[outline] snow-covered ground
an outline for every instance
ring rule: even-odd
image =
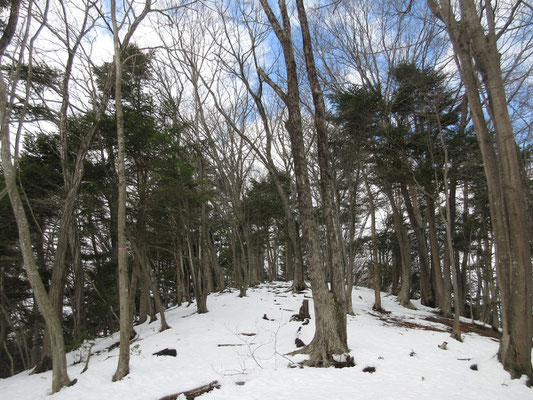
[[[208,301],[209,314],[195,314],[195,305],[167,310],[167,320],[172,328],[159,334],[159,321],[136,326],[138,337],[131,345],[130,374],[120,382],[111,382],[118,358],[118,348],[108,350],[118,339],[118,334],[95,341],[87,371],[81,375],[88,349],[74,351],[68,355],[70,378],[79,380],[75,385],[50,396],[51,372],[30,376],[28,371],[0,381],[0,400],[66,399],[87,400],[99,399],[156,400],[168,395],[188,390],[217,380],[221,387],[201,396],[201,400],[218,399],[320,400],[363,399],[422,399],[443,400],[454,399],[513,400],[533,399],[533,390],[526,387],[524,378],[513,381],[496,360],[498,344],[494,339],[471,333],[465,334],[463,344],[451,339],[449,333],[407,327],[390,321],[403,321],[445,329],[444,325],[423,320],[434,313],[414,302],[419,310],[410,310],[400,307],[393,296],[383,295],[383,306],[390,314],[380,315],[372,311],[374,293],[369,289],[355,288],[353,294],[355,316],[348,316],[348,343],[357,365],[352,368],[300,368],[293,363],[303,360],[303,356],[288,357],[284,354],[296,349],[295,340],[298,336],[306,345],[313,337],[314,319],[307,325],[289,318],[298,311],[303,299],[312,297],[310,292],[293,295],[284,282],[249,289],[247,298],[237,298],[238,292],[209,295]],[[177,349],[177,356],[156,356],[152,353],[167,348]],[[363,372],[364,367],[375,367],[375,373]],[[447,351],[438,348],[444,341],[448,342]],[[477,363],[478,371],[469,368]]]

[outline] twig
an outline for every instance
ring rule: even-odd
[[[92,353],[91,351],[94,345],[94,343],[91,343],[90,347],[89,347],[87,359],[84,367],[80,374],[82,374],[87,371],[89,363]]]

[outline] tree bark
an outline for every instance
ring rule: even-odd
[[[116,371],[113,377],[113,381],[117,381],[128,375],[129,371],[130,347],[130,329],[131,325],[129,307],[129,286],[126,231],[126,196],[125,148],[124,127],[124,117],[122,103],[122,58],[119,37],[119,30],[116,18],[116,0],[111,0],[111,14],[113,26],[114,57],[115,71],[115,104],[117,131],[118,154],[117,158],[118,174],[118,219],[117,223],[118,243],[118,276],[119,298],[120,320],[120,339],[119,358]]]
[[[0,123],[2,143],[1,149],[2,155],[2,163],[6,186],[19,232],[19,242],[24,262],[24,266],[37,303],[45,321],[51,345],[53,370],[52,383],[52,393],[58,392],[62,387],[72,385],[67,373],[64,339],[60,320],[42,282],[33,253],[30,230],[29,225],[16,183],[16,172],[12,160],[9,136],[9,116],[5,114],[8,109],[7,102],[7,92],[4,78],[0,76]]]
[[[426,202],[427,208],[426,213],[428,224],[428,232],[433,268],[433,276],[435,288],[436,300],[436,304],[440,309],[443,315],[447,316],[451,314],[451,306],[448,294],[445,293],[444,288],[444,283],[441,266],[438,240],[437,235],[435,215],[435,207],[434,200],[431,194],[426,194]]]
[[[494,234],[497,258],[497,274],[502,305],[502,335],[498,356],[505,369],[515,378],[525,374],[533,378],[533,369],[531,363],[532,317],[531,268],[531,256],[524,194],[520,178],[520,171],[516,144],[510,119],[498,48],[493,5],[488,0],[482,9],[486,22],[487,34],[481,23],[481,17],[473,0],[462,0],[458,3],[461,13],[461,19],[457,20],[449,0],[427,0],[434,15],[444,22],[457,57],[457,64],[465,86],[473,121],[482,155],[483,163],[488,185],[490,211]],[[484,92],[488,98],[485,108],[479,96]],[[492,122],[495,134],[493,139],[486,116]]]
[[[391,188],[386,184],[384,184],[384,191],[391,205],[396,235],[398,239],[400,249],[401,265],[401,282],[400,291],[398,295],[398,300],[401,305],[408,308],[415,309],[414,305],[410,302],[411,278],[411,259],[409,239],[403,221],[400,211],[397,205]]]
[[[365,184],[369,200],[371,220],[372,253],[373,272],[374,282],[374,286],[375,302],[373,308],[376,310],[382,310],[380,290],[381,290],[381,279],[378,258],[377,240],[376,233],[376,228],[375,207],[374,196],[368,181],[368,179],[365,179]]]
[[[287,78],[287,93],[284,92],[264,74],[261,75],[268,81],[287,106],[288,116],[286,123],[286,128],[289,133],[296,181],[298,204],[302,228],[302,237],[307,256],[314,301],[316,333],[311,343],[300,351],[310,354],[309,364],[319,366],[331,365],[333,361],[332,354],[344,353],[348,351],[346,336],[346,318],[344,301],[341,308],[336,300],[340,300],[329,290],[326,271],[321,257],[318,230],[314,216],[307,160],[303,138],[299,91],[299,85],[292,41],[292,32],[289,15],[284,0],[279,1],[283,28],[266,0],[261,0],[262,6],[273,29],[283,49]],[[342,283],[342,297],[344,297],[344,288]],[[337,288],[338,282],[333,283]]]
[[[75,323],[74,328],[74,336],[77,338],[81,338],[86,329],[86,319],[87,319],[85,303],[85,274],[81,258],[81,244],[79,236],[78,228],[75,222],[73,221],[71,231],[70,250],[73,258],[75,279],[74,286],[74,302],[73,306]]]
[[[160,293],[155,282],[151,275],[150,270],[151,269],[150,262],[147,256],[146,251],[144,243],[140,249],[135,242],[130,242],[134,250],[136,256],[139,261],[140,266],[141,270],[141,274],[142,280],[146,282],[151,291],[154,298],[156,310],[159,313],[161,322],[160,332],[170,328],[166,321],[163,304],[162,302]]]
[[[421,304],[432,307],[435,306],[431,284],[429,262],[428,256],[429,252],[428,250],[420,213],[416,191],[413,189],[409,190],[405,184],[401,184],[401,191],[406,207],[410,223],[415,234],[418,250],[420,270],[420,278]]]
[[[220,292],[224,291],[226,287],[224,271],[220,265],[216,251],[212,234],[209,230],[208,235],[207,242],[211,261],[211,265],[215,274],[217,286],[217,290]]]
[[[9,16],[7,24],[4,27],[2,35],[0,38],[0,55],[3,55],[6,49],[15,33],[19,15],[19,11],[21,0],[11,0]]]
[[[328,134],[326,126],[326,111],[323,93],[316,68],[311,36],[307,19],[307,14],[302,0],[296,0],[301,29],[307,76],[311,90],[314,108],[314,118],[317,140],[317,150],[320,173],[320,184],[324,211],[326,219],[326,231],[328,246],[329,258],[331,262],[331,290],[337,313],[335,317],[340,336],[345,343],[347,339],[346,328],[346,301],[342,236],[338,219],[337,209],[334,198],[334,178],[328,142]]]

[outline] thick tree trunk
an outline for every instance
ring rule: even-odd
[[[19,242],[27,275],[40,311],[44,317],[51,345],[53,370],[52,383],[52,393],[58,392],[63,386],[68,386],[72,383],[67,374],[64,339],[60,320],[42,282],[33,253],[30,230],[29,225],[16,183],[16,172],[12,162],[12,157],[10,152],[9,129],[9,116],[5,114],[8,109],[6,96],[7,92],[5,82],[0,75],[0,116],[2,164],[6,186],[16,220],[19,233]]]
[[[482,155],[484,168],[488,184],[489,202],[497,256],[497,274],[502,305],[502,336],[498,355],[505,369],[516,379],[525,373],[533,379],[533,369],[531,363],[532,316],[531,269],[531,258],[528,223],[517,152],[512,126],[509,116],[500,58],[497,46],[497,38],[492,4],[482,8],[486,19],[487,35],[481,23],[477,7],[473,0],[460,0],[461,20],[457,21],[449,0],[428,0],[433,13],[445,23],[458,63],[459,70],[464,82],[471,112]],[[491,119],[494,129],[494,142],[485,116]],[[479,96],[484,91],[488,98],[485,108]]]
[[[331,163],[326,124],[326,112],[324,98],[316,68],[312,45],[312,41],[303,0],[296,0],[301,29],[307,76],[311,90],[315,112],[314,118],[317,140],[317,150],[320,173],[320,182],[322,201],[326,219],[326,231],[328,246],[328,258],[331,263],[331,293],[336,314],[334,317],[338,334],[347,352],[346,307],[346,300],[342,236],[338,220],[337,209],[334,199],[334,177]]]
[[[67,113],[70,104],[69,87],[75,56],[78,48],[85,33],[80,33],[69,50],[61,90],[62,101],[59,114],[60,154],[64,188],[66,195],[63,201],[52,270],[52,277],[49,292],[50,298],[61,320],[62,318],[63,302],[67,271],[70,264],[67,259],[67,255],[72,237],[71,233],[72,227],[76,223],[74,214],[79,191],[84,173],[84,162],[92,140],[99,126],[99,122],[104,114],[109,100],[109,95],[113,77],[109,76],[104,83],[103,96],[96,109],[95,121],[78,143],[75,159],[71,160],[69,156],[71,150],[68,145]],[[46,340],[39,365],[37,365],[36,370],[46,370],[50,355],[49,344]],[[85,28],[87,21],[87,11],[82,23]],[[75,261],[75,252],[71,258]]]
[[[332,355],[348,351],[346,336],[346,317],[344,299],[344,283],[342,279],[339,286],[337,271],[335,276],[333,285],[336,290],[340,289],[342,294],[330,292],[326,277],[326,271],[320,255],[320,244],[317,225],[314,217],[307,161],[303,139],[298,77],[291,36],[292,32],[289,15],[284,0],[279,1],[282,17],[283,29],[266,0],[260,0],[263,8],[283,48],[287,77],[287,90],[285,94],[276,84],[271,83],[277,93],[287,105],[288,113],[286,128],[289,133],[294,164],[298,203],[302,228],[302,237],[307,256],[314,301],[316,333],[311,343],[301,351],[310,354],[309,364],[320,366],[330,365],[333,361]]]

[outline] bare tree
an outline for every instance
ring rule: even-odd
[[[79,29],[75,29],[69,18],[66,10],[69,4],[62,0],[57,3],[63,24],[62,29],[48,22],[47,16],[42,16],[43,22],[66,51],[67,57],[64,68],[59,94],[62,100],[59,111],[54,119],[58,127],[60,137],[59,148],[63,177],[65,197],[62,206],[62,210],[52,270],[52,276],[49,294],[53,305],[60,318],[62,317],[65,276],[67,272],[67,262],[66,257],[69,246],[76,251],[77,246],[75,233],[77,229],[74,214],[78,194],[84,171],[84,162],[91,143],[97,129],[96,122],[79,141],[74,159],[71,154],[74,150],[68,140],[67,121],[71,111],[70,94],[70,89],[73,71],[78,51],[86,34],[93,28],[96,20],[91,14],[94,8],[93,2],[86,2],[81,10],[83,17]],[[39,364],[34,368],[37,373],[49,368],[50,351],[48,341],[45,336],[44,347]],[[107,105],[109,97],[104,95],[96,112],[96,120],[100,119]],[[78,269],[76,273],[77,277],[83,273]],[[79,307],[75,307],[76,311],[79,311]]]
[[[194,137],[190,139],[190,144],[202,152],[202,158],[208,162],[202,169],[209,170],[224,196],[225,201],[218,204],[213,203],[217,210],[227,217],[232,226],[232,246],[235,264],[235,278],[240,290],[240,296],[245,296],[249,285],[258,283],[260,278],[260,266],[257,260],[257,249],[254,242],[251,229],[244,213],[242,201],[247,182],[253,170],[256,156],[248,144],[257,142],[258,138],[249,139],[240,134],[248,129],[247,124],[252,104],[246,93],[246,89],[235,80],[227,76],[217,43],[223,35],[223,26],[218,23],[217,17],[210,9],[205,9],[199,4],[181,15],[174,13],[169,16],[170,23],[168,27],[171,33],[176,27],[186,25],[183,29],[188,34],[180,35],[165,35],[162,39],[167,50],[169,68],[182,76],[186,86],[191,89],[189,116]],[[205,260],[198,260],[204,272],[194,275],[195,280],[205,272]],[[204,293],[199,285],[195,285],[195,292]]]
[[[380,93],[385,101],[386,113],[390,110],[391,99],[394,89],[392,70],[399,62],[411,62],[423,67],[434,64],[442,59],[444,47],[439,39],[438,34],[441,29],[429,21],[425,14],[429,14],[428,10],[419,10],[419,14],[400,12],[395,1],[376,2],[371,0],[356,0],[348,2],[341,2],[334,7],[324,7],[316,11],[314,16],[315,46],[317,55],[321,61],[321,77],[325,88],[330,91],[337,92],[344,90],[350,85],[365,87]],[[405,185],[400,184],[411,224],[415,225],[415,230],[420,263],[421,302],[425,305],[433,305],[429,260],[427,256],[423,227],[412,223],[417,221],[410,209],[409,194]],[[406,269],[402,283],[402,301],[407,304],[411,281]],[[395,121],[386,121],[393,126]],[[404,261],[408,262],[408,257],[404,256]]]
[[[12,98],[16,89],[17,71],[14,71],[11,102],[8,98],[8,88],[3,75],[0,75],[0,113],[2,148],[2,165],[4,172],[7,192],[9,196],[19,232],[19,241],[25,268],[39,308],[45,320],[51,345],[53,370],[52,392],[58,392],[63,386],[68,386],[76,382],[69,379],[67,372],[65,348],[61,322],[41,279],[36,261],[33,252],[29,224],[17,186],[16,177],[16,167],[14,158],[11,152],[12,144],[10,136],[11,115],[12,109]],[[2,38],[3,43],[0,52],[0,60],[3,58],[5,51],[15,33],[16,27],[11,27]],[[31,0],[26,7],[27,16],[26,23],[28,28],[31,24],[31,16],[33,3]],[[12,2],[11,14],[16,14],[19,10],[17,2]],[[34,41],[30,44],[29,61],[32,62],[31,46]],[[9,19],[16,25],[16,16]],[[23,44],[20,50],[22,55],[25,49]],[[37,37],[41,29],[39,29],[33,38]],[[21,41],[26,42],[27,36]],[[29,35],[27,29],[25,35]]]
[[[258,70],[259,64],[257,49],[263,42],[266,37],[264,29],[261,25],[255,24],[258,10],[254,8],[247,10],[242,6],[241,10],[247,35],[242,38],[238,26],[233,29],[223,9],[218,11],[223,21],[221,40],[213,33],[213,38],[217,43],[220,50],[219,61],[222,68],[229,74],[238,78],[243,84],[252,100],[263,128],[258,134],[262,141],[251,137],[250,131],[254,130],[254,126],[246,126],[242,130],[237,126],[221,104],[223,100],[212,90],[208,90],[212,96],[216,109],[223,115],[226,121],[239,136],[246,142],[266,168],[274,184],[282,202],[286,220],[290,248],[285,250],[292,254],[292,259],[287,260],[288,263],[293,263],[292,268],[287,268],[294,273],[286,278],[293,279],[292,291],[299,291],[305,289],[303,260],[300,249],[300,240],[296,220],[293,214],[293,208],[288,194],[282,184],[277,167],[272,154],[274,138],[273,128],[274,122],[268,111],[264,93],[264,82]],[[249,43],[249,47],[245,47],[244,43]]]
[[[120,308],[120,341],[119,358],[116,371],[113,377],[113,381],[120,380],[129,373],[131,322],[131,314],[129,310],[129,282],[126,231],[126,195],[125,149],[124,128],[124,116],[122,104],[122,75],[123,53],[136,29],[151,9],[151,0],[146,0],[141,13],[135,16],[133,3],[123,4],[127,13],[119,23],[117,19],[118,14],[115,0],[111,0],[111,14],[114,49],[115,87],[115,107],[117,126],[118,156],[117,158],[119,187],[118,194],[118,248],[119,252],[118,261],[119,300]],[[133,12],[133,20],[128,27],[125,37],[120,41],[120,29],[129,18],[129,11]]]
[[[464,83],[472,117],[482,155],[484,168],[489,190],[489,203],[497,256],[497,274],[502,305],[502,337],[498,354],[500,361],[514,379],[524,374],[533,377],[531,358],[532,325],[531,258],[525,198],[521,180],[519,161],[513,127],[508,110],[508,98],[505,86],[498,42],[512,25],[515,17],[525,5],[522,1],[515,2],[501,25],[497,24],[497,8],[488,0],[482,2],[480,7],[472,0],[461,0],[453,4],[448,0],[428,0],[428,4],[434,15],[445,24],[456,57],[457,65]]]
[[[274,90],[287,106],[288,116],[285,127],[289,133],[298,195],[298,205],[303,234],[303,241],[307,255],[314,301],[316,331],[312,342],[301,351],[310,354],[309,364],[319,366],[331,365],[333,354],[348,352],[346,329],[346,315],[344,286],[343,281],[339,282],[338,277],[343,271],[333,271],[333,283],[331,292],[328,286],[326,269],[320,253],[320,244],[317,224],[314,218],[307,158],[303,137],[302,114],[300,108],[300,89],[289,13],[285,1],[278,1],[282,21],[279,21],[267,0],[261,0],[261,4],[272,28],[282,48],[285,63],[287,87],[286,92],[261,69],[259,71],[263,78]],[[323,195],[329,196],[330,184],[327,179],[327,150],[323,141],[320,146],[322,160],[321,168],[326,168],[321,171],[323,180]],[[314,107],[319,109],[317,119],[321,118],[320,103],[321,91],[315,83],[316,76],[309,78],[313,81],[311,85],[316,96]],[[300,3],[298,15],[302,26],[307,24],[303,3]],[[335,230],[330,230],[328,234],[329,250],[335,249]],[[336,262],[332,262],[330,253],[326,255],[327,265],[333,265],[337,268],[341,267]],[[313,53],[307,34],[303,35],[308,51]],[[324,206],[333,207],[332,202],[323,198]],[[310,52],[307,59],[310,69],[313,69]],[[321,141],[326,139],[321,137]]]

